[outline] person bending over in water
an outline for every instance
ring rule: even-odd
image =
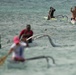
[[[52,18],[56,18],[54,17],[54,13],[56,10],[52,7],[51,6],[48,14],[48,19],[46,20],[50,20]]]
[[[76,7],[75,5],[74,10],[72,7],[70,11],[72,12],[72,16],[71,20],[75,20],[76,22]]]

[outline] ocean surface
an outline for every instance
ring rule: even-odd
[[[76,75],[76,25],[72,25],[70,22],[71,15],[70,8],[76,6],[76,0],[0,0],[0,27],[1,43],[2,47],[0,50],[0,57],[5,55],[7,54],[9,50],[11,45],[12,45],[12,40],[15,35],[19,35],[20,31],[25,28],[27,24],[30,24],[33,31],[34,31],[34,35],[41,35],[45,34],[45,33],[49,35],[55,45],[58,45],[58,47],[53,47],[50,42],[48,38],[49,37],[44,37],[37,39],[36,38],[30,46],[30,47],[25,49],[25,58],[28,58],[40,56],[51,56],[55,60],[55,64],[54,65],[52,59],[48,58],[49,60],[49,62],[46,61],[46,59],[31,60],[24,63],[11,63],[7,60],[10,60],[11,56],[11,55],[6,59],[5,63],[1,66],[0,67],[0,75]],[[63,21],[61,17],[59,17],[55,20],[47,20],[43,18],[46,17],[47,17],[50,6],[54,7],[56,10],[54,15],[56,16],[59,15],[67,16],[69,18]]]

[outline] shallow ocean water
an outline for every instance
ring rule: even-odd
[[[29,58],[39,56],[52,56],[55,60],[56,64],[53,64],[51,59],[49,59],[49,67],[47,67],[47,61],[44,59],[34,60],[26,62],[22,64],[21,62],[19,65],[18,67],[18,65],[14,67],[8,66],[11,65],[8,61],[10,59],[11,55],[9,56],[3,66],[0,67],[0,75],[26,75],[24,74],[31,75],[75,75],[76,73],[76,53],[76,25],[72,25],[70,22],[71,15],[70,8],[75,6],[76,2],[75,0],[40,0],[41,1],[37,0],[0,0],[0,25],[1,43],[2,47],[0,50],[0,56],[2,56],[6,54],[10,48],[11,44],[12,44],[12,40],[15,35],[18,35],[21,30],[24,29],[27,24],[30,24],[32,27],[33,32],[34,30],[34,35],[38,34],[42,35],[40,34],[48,33],[50,37],[54,43],[55,44],[61,46],[59,47],[53,47],[50,43],[47,37],[44,37],[34,40],[32,45],[30,45],[30,47],[25,49],[25,58]],[[66,15],[68,18],[68,20],[60,20],[59,18],[56,20],[50,20],[48,21],[43,18],[48,15],[49,7],[52,6],[56,9],[55,16],[60,15]]]

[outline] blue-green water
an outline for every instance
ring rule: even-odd
[[[0,56],[1,56],[5,55],[8,51],[12,42],[12,38],[16,35],[18,35],[21,30],[25,28],[26,24],[31,24],[32,28],[34,32],[34,35],[38,34],[45,33],[45,29],[47,29],[47,34],[48,32],[50,36],[55,44],[62,46],[63,47],[52,47],[52,46],[49,41],[47,37],[45,37],[38,39],[34,40],[32,46],[28,48],[25,49],[25,57],[27,58],[44,55],[51,56],[55,59],[56,64],[54,66],[51,60],[49,60],[50,64],[50,66],[51,67],[47,68],[47,63],[45,59],[39,60],[28,61],[28,62],[21,64],[17,65],[17,67],[16,68],[12,67],[12,68],[8,66],[10,65],[8,61],[10,59],[11,55],[9,56],[3,66],[0,67],[0,75],[35,75],[76,75],[76,25],[71,25],[73,24],[69,23],[71,16],[70,8],[75,6],[76,4],[76,0],[39,0],[41,1],[37,0],[0,0],[0,27],[1,41],[2,49],[0,49]],[[60,15],[64,15],[68,16],[68,20],[64,21],[56,20],[48,21],[43,18],[48,15],[49,7],[52,6],[56,9],[55,16]],[[65,47],[63,45],[69,45]]]

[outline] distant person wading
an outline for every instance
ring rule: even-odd
[[[71,20],[75,20],[76,22],[76,5],[73,10],[73,8],[71,8],[70,12],[71,10],[72,15]]]
[[[48,14],[48,19],[46,20],[50,20],[51,18],[55,18],[54,13],[56,10],[52,7],[51,6]]]

